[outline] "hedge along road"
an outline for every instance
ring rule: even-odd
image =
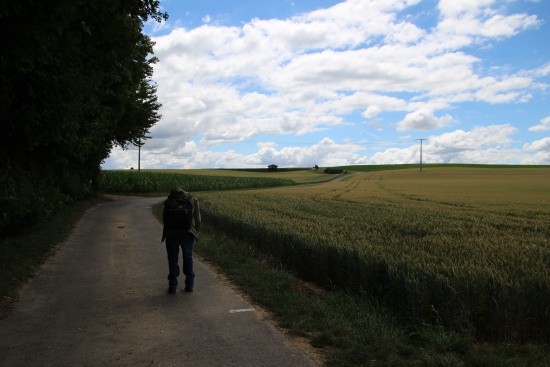
[[[19,300],[13,313],[0,322],[0,366],[7,366],[228,366],[314,366],[318,364],[281,332],[273,326],[264,313],[233,290],[229,284],[203,263],[195,259],[195,289],[193,293],[179,292],[175,295],[167,293],[167,260],[164,245],[160,243],[162,227],[152,214],[151,208],[160,198],[118,198],[114,201],[102,204],[91,209],[83,216],[68,239],[21,290]]]

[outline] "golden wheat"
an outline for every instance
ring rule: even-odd
[[[222,230],[245,239],[275,257],[300,276],[327,286],[336,286],[369,293],[391,308],[416,320],[463,328],[475,328],[476,335],[500,339],[548,339],[550,335],[550,205],[550,169],[515,169],[432,168],[421,173],[415,170],[364,173],[346,181],[307,187],[201,194],[201,203],[206,220]]]

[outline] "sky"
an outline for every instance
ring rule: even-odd
[[[193,169],[198,168],[259,168],[274,164],[280,167],[298,167],[419,163],[421,144],[423,163],[527,164],[550,164],[550,3],[545,0],[271,0],[160,0],[161,8],[169,14],[168,22],[146,22],[143,31],[155,41],[154,52],[160,60],[154,67],[153,79],[156,84],[162,119],[150,129],[150,137],[141,148],[140,168]],[[138,168],[138,147],[131,146],[126,151],[116,146],[102,165],[103,169]]]

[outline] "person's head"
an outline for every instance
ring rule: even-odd
[[[175,187],[177,188],[172,189],[170,193],[170,196],[173,197],[180,197],[184,195],[184,190],[179,187]]]

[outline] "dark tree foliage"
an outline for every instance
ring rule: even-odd
[[[0,236],[28,227],[44,218],[70,201],[77,200],[94,193],[100,173],[100,166],[114,145],[126,147],[139,142],[159,119],[156,87],[151,80],[153,63],[157,61],[152,55],[152,41],[142,33],[143,23],[150,18],[160,21],[167,18],[167,14],[160,12],[158,0],[18,0],[2,2],[0,6],[0,31],[5,36],[0,57],[0,115],[2,131],[0,137]]]

